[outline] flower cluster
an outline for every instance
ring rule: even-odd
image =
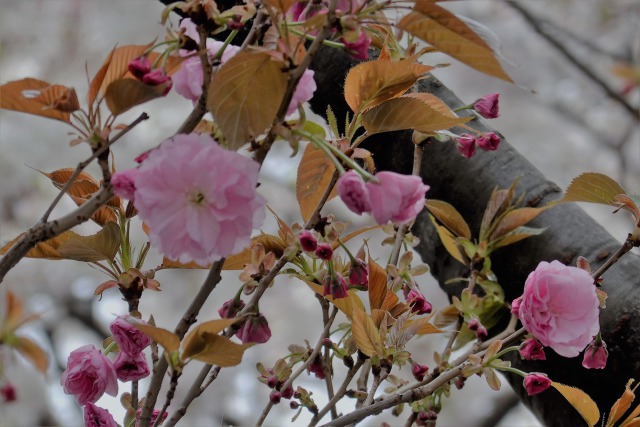
[[[151,151],[137,169],[114,173],[114,189],[117,195],[132,198],[141,218],[149,228],[149,237],[152,245],[160,250],[167,258],[181,262],[194,262],[205,265],[237,252],[249,245],[252,230],[261,225],[264,218],[264,199],[256,193],[259,170],[258,163],[237,153],[223,149],[210,136],[194,134],[180,134],[162,143],[159,148]]]
[[[114,365],[118,379],[122,381],[137,381],[149,375],[149,368],[145,357],[142,352],[151,342],[150,338],[135,327],[132,322],[146,323],[144,321],[138,320],[125,315],[119,317],[110,325],[110,329],[113,335],[114,341],[118,344],[120,351],[114,361]]]
[[[456,147],[463,156],[469,158],[475,155],[476,145],[485,151],[493,151],[497,150],[501,141],[500,137],[493,132],[489,132],[476,137],[467,133],[465,133],[456,138]]]
[[[399,174],[392,172],[379,172],[375,176],[378,182],[369,181],[365,183],[355,171],[349,171],[340,177],[337,183],[338,194],[350,210],[358,214],[370,212],[379,224],[385,224],[390,220],[396,224],[405,224],[413,221],[424,206],[425,196],[430,187],[423,184],[420,177]]]

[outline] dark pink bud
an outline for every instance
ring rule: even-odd
[[[295,410],[296,409],[301,405],[296,401],[291,400],[289,404],[290,408]]]
[[[427,373],[429,369],[427,365],[422,365],[414,362],[412,366],[412,373],[414,377],[417,381],[422,381]]]
[[[511,313],[515,315],[517,317],[519,317],[519,312],[520,306],[522,302],[522,296],[520,296],[512,301],[511,308]]]
[[[419,289],[414,288],[407,292],[406,287],[404,291],[406,300],[411,306],[412,312],[419,314],[429,314],[432,310],[432,306],[426,299]]]
[[[476,332],[478,328],[480,324],[477,319],[474,318],[468,321],[468,326],[469,330]]]
[[[166,85],[162,95],[167,95],[171,88],[173,84],[171,77],[166,74],[164,70],[158,68],[153,70],[147,74],[143,76],[142,81],[147,85],[151,86]]]
[[[466,379],[464,376],[460,375],[461,376],[458,376],[454,382],[455,387],[459,390],[460,390],[464,387]]]
[[[142,80],[145,75],[151,71],[151,64],[149,58],[146,56],[141,56],[130,61],[128,65],[128,69],[137,79]]]
[[[332,299],[346,298],[348,295],[348,286],[344,278],[339,274],[327,274],[323,281],[323,296],[331,295]]]
[[[305,230],[299,234],[299,238],[300,244],[303,250],[309,252],[313,252],[318,248],[318,244],[317,240],[313,234],[309,230]]]
[[[475,334],[478,339],[483,340],[487,338],[488,336],[488,332],[486,328],[481,324],[479,324],[477,330],[476,328]]]
[[[582,366],[588,369],[604,369],[606,366],[608,356],[608,352],[606,348],[606,343],[601,340],[594,340],[587,348],[585,351]]]
[[[218,310],[218,314],[219,314],[221,318],[234,318],[238,312],[240,312],[245,306],[245,302],[241,299],[237,299],[233,298],[223,303],[222,307]]]
[[[265,343],[271,338],[271,332],[267,320],[263,315],[260,314],[256,316],[253,316],[246,320],[242,327],[238,331],[236,335],[242,342],[243,344],[251,342],[256,343]]]
[[[367,264],[363,260],[359,259],[355,259],[351,264],[348,275],[349,284],[362,290],[368,290],[368,277],[369,269]]]
[[[273,390],[270,395],[270,400],[272,404],[276,404],[280,403],[282,395],[281,394],[281,393],[275,390]]]
[[[321,379],[321,380],[325,378],[325,374],[323,368],[322,361],[320,357],[316,356],[316,357],[313,362],[309,365],[307,369],[309,373],[313,373],[314,374],[316,378]]]
[[[473,105],[474,110],[484,118],[491,119],[499,117],[499,93],[492,94],[486,95],[485,96],[477,100]]]
[[[361,31],[358,39],[354,42],[349,42],[343,39],[340,40],[345,46],[345,51],[351,55],[354,59],[361,60],[367,60],[369,56],[369,52],[368,49],[371,43],[371,40],[364,31]]]
[[[155,424],[156,420],[160,414],[160,410],[154,409],[151,415],[149,425],[152,426]],[[136,411],[136,420],[135,427],[139,427],[139,420],[141,416],[142,412],[141,408]],[[159,425],[161,425],[167,417],[169,413],[165,411],[162,415],[162,416],[158,424]]]
[[[294,395],[294,390],[292,385],[290,385],[285,389],[280,391],[281,394],[283,398],[287,399],[291,399]]]
[[[480,136],[476,141],[478,145],[482,150],[487,151],[493,151],[497,150],[501,140],[499,136],[493,132],[489,132]]]
[[[138,155],[138,156],[133,160],[139,164],[141,164],[149,155],[152,150],[148,150]]]
[[[531,396],[540,393],[545,390],[551,386],[551,381],[545,374],[539,373],[531,373],[525,376],[523,383],[525,388],[529,396]]]
[[[522,359],[527,360],[546,360],[546,356],[542,345],[537,339],[533,338],[529,338],[522,343],[519,348],[519,352]]]
[[[330,245],[329,245],[325,243],[319,243],[315,252],[316,256],[321,259],[327,261],[332,259],[333,251]]]
[[[114,363],[114,367],[116,371],[117,378],[123,382],[140,380],[148,376],[150,372],[146,358],[143,353],[139,353],[136,355],[130,355],[122,351],[116,356]]]
[[[273,376],[268,377],[267,382],[268,387],[271,388],[275,388],[278,383],[278,379],[276,376],[272,375]]]
[[[423,410],[419,412],[417,417],[416,420],[416,425],[423,427],[427,425],[427,423],[429,420],[429,416],[427,412]]]
[[[470,134],[465,134],[460,135],[456,140],[456,147],[461,154],[465,157],[470,158],[474,155],[476,147],[476,140],[474,136]]]
[[[17,400],[17,395],[16,390],[14,386],[11,382],[7,382],[1,387],[0,388],[0,394],[4,400],[5,403],[8,403],[13,402]]]

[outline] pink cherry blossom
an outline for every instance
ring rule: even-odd
[[[245,306],[245,302],[241,299],[233,298],[223,303],[218,312],[221,318],[234,318],[238,312],[240,312]]]
[[[474,110],[483,117],[486,118],[491,119],[499,117],[499,93],[495,93],[491,94],[488,94],[474,102],[473,107]]]
[[[128,354],[123,351],[119,352],[114,361],[114,366],[118,379],[123,382],[132,381],[137,381],[147,377],[150,373],[148,364],[144,353],[140,353],[133,355]]]
[[[333,254],[333,250],[331,246],[329,244],[325,243],[319,243],[315,251],[315,255],[322,260],[328,261],[332,259]]]
[[[539,373],[531,373],[527,374],[523,381],[524,386],[527,393],[530,396],[540,393],[547,389],[551,386],[551,381],[545,374]]]
[[[313,94],[317,88],[314,78],[314,72],[310,69],[305,70],[298,83],[288,107],[286,114],[289,115],[296,111],[299,105],[309,101],[313,96]]]
[[[348,272],[348,280],[350,285],[360,288],[364,290],[368,289],[369,278],[368,277],[369,272],[369,268],[367,264],[361,259],[356,259],[351,262]]]
[[[456,140],[456,147],[461,154],[466,158],[470,158],[474,155],[476,147],[476,139],[473,135],[465,133],[459,136]]]
[[[406,301],[411,305],[412,312],[419,314],[427,314],[431,313],[432,309],[432,305],[428,302],[420,290],[416,287],[409,290],[405,286],[404,291]]]
[[[318,247],[318,243],[316,238],[311,232],[307,230],[303,230],[299,235],[299,240],[301,247],[304,251],[311,252],[315,251]]]
[[[537,339],[533,338],[529,338],[522,343],[519,348],[519,352],[522,359],[527,360],[546,360],[546,357],[543,346],[541,344]]]
[[[163,142],[159,148],[150,152],[148,157],[139,167],[139,172],[135,179],[135,205],[142,220],[148,225],[151,244],[167,257],[184,263],[194,261],[202,266],[237,252],[250,244],[250,236],[253,229],[260,226],[264,218],[264,199],[256,193],[259,168],[258,163],[237,153],[223,149],[209,136],[194,134],[181,134]]]
[[[367,34],[362,30],[358,38],[355,42],[350,42],[344,39],[339,40],[345,45],[345,51],[350,54],[354,58],[360,60],[367,60],[369,56],[369,47],[371,43],[371,40]]]
[[[99,350],[92,345],[86,345],[73,351],[69,356],[67,363],[67,368],[63,373],[61,377],[61,383],[65,393],[74,395],[78,404],[83,405],[96,402],[105,392],[110,395],[116,396],[118,389],[116,374],[114,367],[111,361]]]
[[[251,342],[254,343],[265,343],[271,338],[271,332],[267,320],[261,313],[260,315],[249,317],[237,332],[236,336],[241,340],[243,344]]]
[[[417,381],[421,381],[425,378],[424,377],[428,372],[428,366],[413,362],[412,367],[412,374]]]
[[[147,56],[141,56],[136,58],[129,62],[128,67],[129,72],[131,72],[137,79],[142,80],[143,77],[151,71],[151,62]]]
[[[84,407],[83,411],[85,427],[116,427],[118,426],[113,417],[108,410],[102,408],[97,406],[92,403],[87,403]]]
[[[413,221],[424,207],[426,193],[430,187],[423,184],[422,180],[419,176],[405,175],[392,172],[380,172],[375,175],[379,182],[368,181],[366,184],[370,199],[372,213],[378,224],[386,224],[390,219],[393,223],[401,225]]]
[[[113,187],[114,193],[118,196],[125,199],[132,200],[134,199],[135,185],[134,183],[136,175],[138,174],[138,168],[133,168],[117,172],[113,174],[110,182]]]
[[[126,314],[115,319],[110,326],[110,330],[113,335],[114,339],[120,348],[120,350],[131,355],[136,355],[138,354],[151,343],[151,339],[145,334],[135,327],[133,323],[147,324],[142,320],[138,320]]]
[[[608,356],[608,352],[606,348],[606,343],[601,340],[594,340],[587,348],[585,351],[582,366],[588,369],[604,369],[606,366]]]
[[[543,262],[527,277],[518,316],[525,328],[545,346],[550,347],[559,354],[566,357],[575,357],[590,343],[599,330],[599,304],[592,277],[584,270],[574,267],[566,266],[558,261]]]
[[[323,286],[323,295],[325,296],[330,295],[334,299],[339,299],[348,297],[348,286],[345,279],[341,275],[337,273],[331,274],[326,274],[322,282]]]
[[[501,139],[496,133],[492,132],[488,132],[478,137],[476,141],[478,146],[485,151],[493,151],[497,150],[500,143]]]
[[[371,206],[368,189],[361,176],[352,170],[350,170],[341,176],[336,183],[338,194],[342,200],[351,211],[359,215],[365,212],[371,212]]]

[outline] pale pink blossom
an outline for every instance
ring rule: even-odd
[[[551,386],[551,381],[545,374],[541,373],[531,373],[527,374],[523,381],[523,384],[528,395],[531,396],[542,392],[547,389]]]
[[[133,323],[147,324],[145,321],[132,318],[127,315],[123,315],[116,318],[110,325],[110,330],[113,335],[115,341],[118,345],[120,350],[131,355],[136,355],[138,354],[151,343],[151,339],[145,334],[135,327]]]
[[[430,187],[423,184],[422,180],[419,176],[405,175],[392,172],[380,172],[375,175],[379,182],[367,181],[366,185],[369,195],[372,213],[378,224],[386,224],[390,219],[393,223],[401,225],[413,221],[424,207],[426,193]]]
[[[116,374],[112,362],[99,350],[92,345],[86,345],[73,351],[69,356],[66,369],[61,376],[61,383],[65,393],[74,395],[78,404],[83,405],[96,402],[105,392],[110,395],[116,396],[118,389]]]
[[[118,425],[115,421],[113,417],[108,410],[102,408],[97,406],[92,403],[87,403],[84,407],[83,411],[85,427],[117,427]]]
[[[184,263],[193,261],[201,265],[205,265],[237,252],[250,244],[250,236],[253,229],[260,226],[264,218],[264,199],[256,193],[259,169],[258,163],[237,153],[223,149],[208,135],[180,134],[162,143],[159,148],[150,152],[148,157],[139,167],[139,172],[135,180],[135,205],[141,218],[149,228],[149,237],[153,246],[170,259]]]
[[[119,380],[124,382],[141,380],[150,374],[149,367],[144,353],[140,353],[133,355],[128,354],[124,351],[119,352],[114,361],[114,367],[116,371],[116,374]]]
[[[524,327],[545,346],[550,347],[559,354],[566,357],[575,357],[590,343],[599,330],[599,304],[592,277],[584,270],[574,267],[566,266],[558,261],[546,262],[542,261],[538,266],[527,278],[518,315]]]
[[[135,178],[138,173],[138,168],[132,168],[114,173],[111,178],[111,184],[116,195],[122,198],[130,200],[134,200],[135,184]]]
[[[288,115],[293,113],[297,110],[298,106],[310,100],[313,96],[313,94],[317,88],[314,78],[314,72],[310,69],[305,70],[298,83],[288,107],[286,114]]]
[[[352,170],[350,170],[341,176],[336,183],[338,194],[342,200],[351,211],[359,215],[365,212],[371,212],[371,206],[368,189],[361,176]]]
[[[499,117],[499,93],[495,93],[486,95],[474,102],[473,107],[474,110],[483,117],[486,118],[491,119]]]

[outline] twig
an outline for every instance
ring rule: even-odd
[[[415,412],[412,411],[406,422],[405,421],[404,427],[412,427],[417,418],[418,414],[419,413]]]
[[[337,306],[334,306],[332,312],[325,325],[325,327],[313,351],[296,371],[297,372],[292,373],[285,383],[281,386],[281,390],[285,390],[292,385],[295,380],[312,364],[322,349],[324,339],[329,335],[331,326],[338,312]],[[262,426],[273,405],[270,400],[263,410],[256,424],[257,427]]]
[[[325,347],[322,362],[322,368],[327,390],[327,397],[330,401],[334,397],[333,378],[333,372],[331,364],[330,349]],[[329,302],[322,296],[315,294],[322,308],[323,324],[326,325],[334,320],[329,318],[328,307],[329,309]],[[332,419],[337,418],[337,410],[334,406],[331,410]],[[334,305],[334,311],[337,309]]]
[[[613,89],[602,79],[594,73],[594,72],[572,53],[553,35],[540,23],[539,18],[536,17],[516,2],[510,1],[507,3],[524,18],[526,22],[530,24],[536,32],[546,39],[551,44],[569,61],[591,80],[603,89],[608,96],[622,106],[625,110],[631,114],[635,121],[640,121],[640,110],[634,107],[619,93]]]
[[[177,371],[172,371],[170,385],[169,389],[166,396],[165,402],[158,415],[152,427],[158,427],[159,423],[162,423],[163,415],[167,410],[175,394],[176,389],[178,384],[178,380],[181,375],[181,373]]]
[[[371,405],[375,396],[375,394],[382,381],[384,381],[388,375],[389,371],[385,367],[378,374],[374,376],[371,387],[366,399],[363,404],[363,408]]]
[[[243,42],[240,49],[243,50],[258,40],[261,34],[261,26],[263,25],[266,15],[264,11],[264,6],[261,6],[258,10],[252,24],[252,26],[247,36]]]
[[[631,233],[619,249],[606,261],[597,271],[592,274],[594,281],[598,280],[603,274],[625,254],[631,250],[634,246],[634,244]]]
[[[366,395],[367,390],[367,386],[369,374],[371,367],[370,359],[367,359],[361,372],[356,383],[357,389],[361,392]],[[362,397],[357,397],[356,408],[360,409],[362,407],[366,398]]]

